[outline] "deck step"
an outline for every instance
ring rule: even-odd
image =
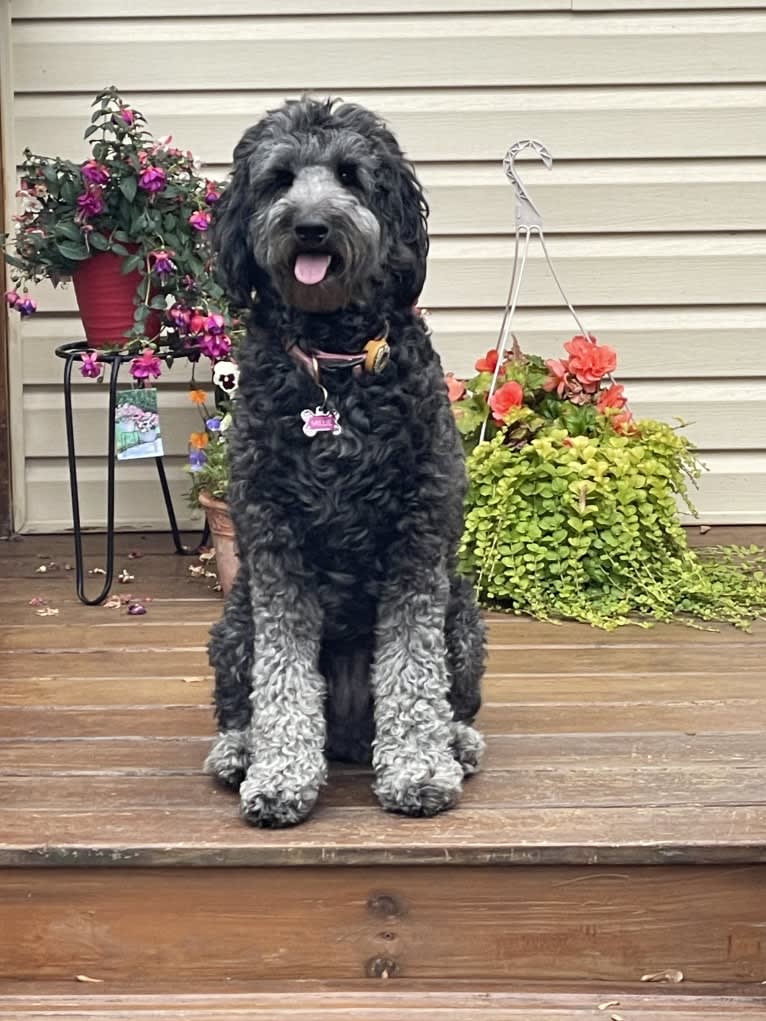
[[[289,987],[263,992],[188,995],[154,994],[48,993],[44,991],[0,994],[0,1021],[51,1021],[57,1017],[83,1021],[116,1021],[126,1017],[136,1021],[269,1021],[407,1021],[580,1021],[597,1018],[631,1021],[762,1021],[766,1015],[766,995],[703,995],[697,994],[621,992],[610,990],[540,992],[497,990],[468,991],[464,989],[412,990],[398,988],[399,983],[391,982],[385,989],[305,991]]]

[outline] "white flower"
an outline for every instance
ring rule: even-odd
[[[213,370],[213,382],[215,386],[225,391],[230,397],[238,390],[240,372],[239,367],[232,361],[223,360],[216,363]]]
[[[229,429],[232,423],[232,416],[230,413],[226,413],[223,417],[221,421],[219,432],[223,434]]]
[[[16,191],[16,197],[18,201],[18,207],[22,216],[32,213],[38,213],[43,207],[39,199],[32,193],[23,189]]]

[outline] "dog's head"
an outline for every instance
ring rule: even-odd
[[[306,312],[329,313],[354,303],[367,303],[382,296],[402,307],[414,304],[424,283],[428,244],[426,221],[428,210],[419,182],[390,130],[371,112],[359,106],[304,98],[273,111],[245,133],[235,150],[231,180],[215,210],[213,237],[222,282],[233,301],[245,307],[252,302],[252,293],[271,286],[283,303]]]

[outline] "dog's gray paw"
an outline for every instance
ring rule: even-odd
[[[454,722],[450,725],[451,733],[451,749],[455,758],[462,768],[464,775],[470,775],[476,773],[480,768],[486,745],[484,737],[474,728],[465,723]]]
[[[455,806],[459,800],[462,788],[463,766],[446,750],[443,754],[428,757],[415,755],[411,759],[399,755],[400,763],[377,769],[377,778],[374,789],[383,809],[412,816],[432,816]]]
[[[281,828],[296,825],[307,818],[316,803],[321,787],[326,781],[327,768],[323,755],[318,755],[282,762],[278,767],[268,763],[253,763],[240,787],[241,812],[244,819],[252,825],[267,828]]]
[[[232,789],[238,789],[245,777],[250,763],[250,755],[247,730],[231,730],[220,732],[213,745],[204,763],[204,772],[214,777],[218,782]]]

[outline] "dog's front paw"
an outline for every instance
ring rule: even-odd
[[[450,725],[451,735],[451,746],[454,757],[462,768],[464,775],[468,776],[479,771],[486,746],[485,739],[476,729],[469,725],[461,722],[454,722]]]
[[[463,768],[446,749],[443,753],[429,757],[416,755],[410,758],[404,755],[397,756],[399,761],[377,769],[375,792],[384,809],[412,816],[432,816],[455,806],[459,800],[462,788]]]
[[[245,777],[250,761],[250,756],[247,730],[231,730],[220,732],[213,745],[204,763],[204,772],[212,776],[220,783],[235,790],[239,787]]]
[[[252,825],[267,828],[282,828],[298,824],[306,819],[315,805],[321,787],[326,781],[327,768],[323,755],[318,755],[292,760],[283,759],[280,763],[257,762],[250,766],[245,779],[240,788],[241,812],[244,819]]]

